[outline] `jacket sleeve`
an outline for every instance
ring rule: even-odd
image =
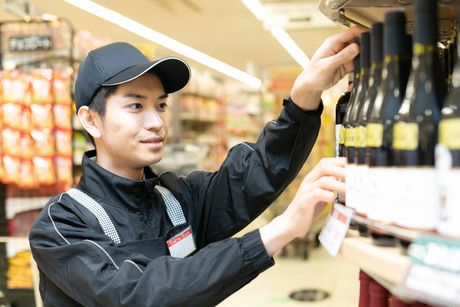
[[[278,119],[270,122],[266,125],[256,143],[243,143],[233,147],[219,170],[213,173],[199,172],[194,172],[185,179],[197,207],[193,212],[195,226],[198,230],[197,235],[197,241],[200,246],[231,236],[246,226],[269,206],[295,178],[306,160],[316,140],[321,122],[320,118],[323,108],[322,102],[317,110],[311,111],[303,111],[289,99],[283,102],[284,107]]]
[[[165,256],[153,259],[149,259],[142,255],[129,252],[125,249],[117,247],[99,230],[91,229],[70,209],[59,202],[46,208],[34,225],[29,238],[32,252],[40,270],[47,278],[67,295],[85,306],[214,306],[247,283],[273,264],[273,259],[268,256],[262,243],[258,231],[253,231],[240,238],[230,238],[207,246],[189,257],[182,259]],[[46,283],[44,297],[46,303]]]

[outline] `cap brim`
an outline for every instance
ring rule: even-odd
[[[173,93],[183,88],[188,82],[190,78],[190,68],[186,62],[176,57],[167,57],[153,62],[141,65],[135,65],[124,70],[107,80],[103,82],[102,86],[110,86],[119,85],[133,80],[148,72],[154,72],[159,77],[163,84],[164,89],[166,93]]]

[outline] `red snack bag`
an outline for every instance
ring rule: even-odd
[[[1,132],[2,136],[2,146],[3,154],[8,155],[15,156],[19,156],[20,154],[21,147],[20,146],[20,142],[21,136],[20,131],[8,128],[4,128]]]
[[[54,119],[55,125],[57,128],[64,129],[71,129],[72,125],[71,120],[71,115],[72,113],[70,104],[58,104],[54,105]]]
[[[53,128],[54,126],[54,122],[53,105],[49,103],[47,104],[31,104],[30,108],[31,112],[31,121],[32,127],[39,128]]]
[[[55,153],[55,145],[54,141],[55,141],[53,133],[51,129],[33,129],[31,133],[32,138],[34,143],[35,153],[37,155],[49,157],[49,156],[53,156]]]
[[[34,170],[37,175],[38,173],[37,180],[39,184],[53,184],[56,182],[55,173],[55,169],[54,165],[53,160],[52,158],[42,157],[34,157],[33,160]]]
[[[13,71],[5,74],[4,78],[1,80],[3,91],[3,102],[16,102],[21,103],[24,101],[24,97],[27,89],[29,85],[27,77],[21,76],[18,71]]]
[[[34,143],[31,135],[27,133],[21,133],[20,146],[21,150],[20,155],[22,159],[30,159],[34,156],[35,152],[34,147]]]
[[[68,186],[71,186],[73,182],[72,177],[72,161],[71,157],[66,157],[58,156],[56,157],[57,177],[59,181],[64,183]]]
[[[37,187],[36,180],[34,174],[34,167],[33,163],[31,159],[22,159],[21,162],[19,169],[20,172],[18,185],[22,188],[26,189],[30,189],[36,187]]]
[[[56,130],[55,134],[56,138],[56,150],[57,154],[64,156],[71,156],[72,152],[72,134],[70,130]]]

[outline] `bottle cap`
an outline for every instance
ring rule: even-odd
[[[384,43],[385,55],[397,55],[401,53],[404,49],[406,38],[405,30],[406,18],[404,13],[399,11],[388,12],[385,16],[384,27]]]
[[[425,45],[435,45],[437,42],[438,33],[437,12],[437,1],[429,0],[415,0],[415,16],[414,37],[415,43],[419,43]]]

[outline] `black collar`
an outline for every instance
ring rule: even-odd
[[[96,154],[96,150],[92,150],[85,153],[83,157],[82,168],[82,174],[79,185],[82,190],[98,198],[102,199],[107,203],[116,206],[120,205],[125,206],[131,209],[138,210],[144,207],[147,201],[152,202],[154,186],[158,184],[158,177],[149,166],[144,168],[145,180],[136,181],[119,176],[109,171],[97,164],[95,160]]]

